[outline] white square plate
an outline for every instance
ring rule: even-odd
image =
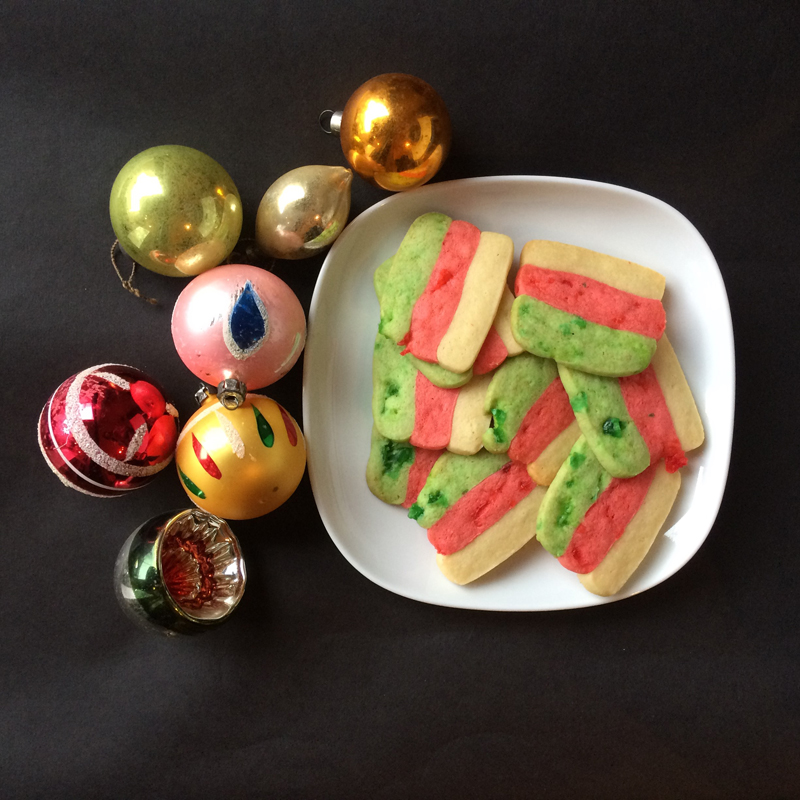
[[[323,264],[312,299],[305,356],[303,410],[310,480],[320,515],[334,543],[355,568],[373,582],[402,596],[438,605],[489,610],[541,611],[598,605],[644,591],[671,576],[694,555],[710,531],[721,503],[730,458],[734,409],[734,348],[730,311],[722,277],[710,249],[693,225],[672,207],[645,194],[612,185],[563,178],[512,176],[468,179],[431,185],[390,197],[365,211],[342,232]],[[383,504],[366,488],[365,469],[370,447],[372,350],[380,312],[372,282],[373,270],[396,251],[411,221],[426,211],[437,211],[510,236],[516,247],[515,271],[522,245],[530,239],[549,239],[586,247],[648,266],[666,275],[667,330],[691,386],[705,426],[706,444],[690,453],[677,502],[647,558],[619,595],[603,599],[586,592],[577,579],[533,540],[507,562],[469,586],[456,586],[440,575],[426,531],[407,517],[404,509]]]

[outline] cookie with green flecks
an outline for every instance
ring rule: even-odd
[[[558,369],[582,433],[599,461],[610,474],[617,477],[633,477],[663,457],[667,471],[674,472],[687,463],[685,452],[699,446],[704,439],[703,426],[688,384],[669,340],[664,335],[659,343],[651,364],[637,375],[613,378],[588,374],[560,364]]]
[[[591,592],[605,596],[618,593],[642,561],[658,534],[674,502],[680,483],[680,474],[667,472],[663,461],[656,462],[633,478],[614,478],[606,471],[595,457],[585,438],[580,437],[550,486],[539,508],[536,523],[536,537],[546,550],[557,557],[562,566],[580,575],[582,584]]]
[[[616,377],[638,373],[648,366],[665,328],[665,313],[661,301],[665,284],[663,276],[641,265],[571,245],[547,241],[531,241],[524,245],[515,284],[516,299],[510,313],[513,336],[528,351],[589,373]]]
[[[483,452],[467,457],[446,453],[437,460],[415,502],[409,509],[409,516],[428,530],[428,538],[437,551],[437,565],[448,579],[459,584],[470,583],[510,557],[533,537],[535,529],[535,517],[546,490],[533,482],[524,465],[509,461],[505,455]]]
[[[366,476],[368,487],[375,496],[387,503],[395,505],[401,505],[407,508],[413,504],[435,461],[441,456],[443,451],[433,451],[417,448],[406,442],[396,442],[382,436],[373,425],[370,452],[367,467]]]

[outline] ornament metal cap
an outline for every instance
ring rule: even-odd
[[[228,378],[223,380],[218,384],[217,391],[217,397],[220,403],[226,408],[232,410],[237,408],[244,403],[247,393],[247,389],[245,383],[235,378]]]
[[[246,585],[246,569],[239,544],[227,522],[200,509],[189,509],[164,513],[149,520],[134,531],[120,550],[115,566],[114,579],[117,598],[126,615],[141,627],[170,636],[197,633],[219,625],[227,619],[241,600]]]
[[[340,134],[343,112],[339,111],[335,112],[329,109],[327,109],[321,113],[319,119],[320,126],[324,132],[331,135]]]

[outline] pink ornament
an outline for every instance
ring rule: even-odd
[[[172,460],[178,433],[177,410],[166,401],[160,388],[144,373],[132,367],[115,364],[104,364],[84,370],[61,384],[45,405],[39,419],[39,444],[47,463],[65,485],[87,494],[104,497],[116,496],[146,484]]]
[[[180,294],[174,308],[172,318],[172,335],[179,356],[189,369],[203,381],[216,387],[224,379],[235,378],[244,382],[249,390],[260,389],[273,383],[287,373],[296,362],[305,345],[306,327],[305,314],[297,297],[287,284],[273,274],[257,267],[236,264],[217,267],[193,279]]]

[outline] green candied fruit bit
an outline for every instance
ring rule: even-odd
[[[573,323],[579,328],[584,330],[587,326],[587,322],[584,318],[577,316],[573,318]]]
[[[585,461],[586,457],[584,453],[577,451],[572,451],[569,456],[569,464],[572,469],[576,469]]]
[[[392,382],[387,382],[385,392],[386,397],[390,397],[395,396],[399,394],[399,387],[396,383]]]
[[[506,440],[506,436],[502,426],[505,422],[507,418],[507,413],[503,410],[499,408],[492,408],[490,411],[493,420],[492,431],[495,441],[499,443],[504,443]]]
[[[566,488],[572,488],[575,484],[575,480],[573,479],[568,479],[565,483]]]
[[[578,412],[584,412],[588,410],[588,398],[585,391],[581,391],[574,396],[570,401],[573,411]]]
[[[572,331],[571,327],[569,323],[563,323],[558,326],[558,330],[564,335],[571,335]]]
[[[570,526],[574,509],[574,504],[572,500],[568,499],[561,505],[560,512],[555,523],[559,527],[563,527]]]
[[[602,430],[603,434],[611,436],[615,438],[620,438],[627,424],[626,422],[615,417],[609,417],[602,423]]]
[[[406,443],[400,443],[389,440],[383,446],[381,450],[383,473],[392,478],[397,478],[402,467],[413,462],[414,458],[414,447]]]
[[[428,494],[427,498],[428,504],[432,505],[436,505],[447,506],[448,504],[447,498],[443,492],[438,490],[434,490]]]
[[[423,507],[417,503],[413,503],[410,507],[407,515],[410,519],[417,520],[423,515],[424,511]]]

